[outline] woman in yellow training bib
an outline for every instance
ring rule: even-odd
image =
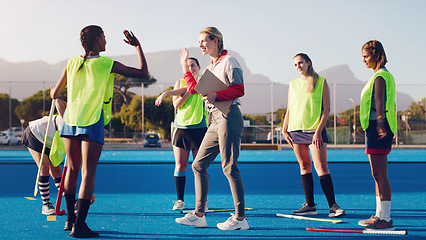
[[[391,150],[394,134],[396,133],[397,121],[395,103],[395,82],[393,76],[385,67],[387,60],[383,46],[378,40],[371,40],[364,44],[362,48],[362,53],[363,61],[367,68],[371,68],[374,72],[373,76],[363,89],[361,93],[360,112],[360,123],[366,134],[366,154],[368,154],[372,175],[375,181],[376,203],[376,214],[369,219],[359,221],[358,225],[365,226],[365,230],[394,230],[393,222],[390,217],[391,201],[391,188],[387,171],[387,156]]]
[[[104,125],[108,124],[113,90],[114,72],[125,76],[142,78],[149,75],[146,61],[139,40],[130,32],[124,31],[126,43],[135,47],[137,51],[139,62],[139,68],[128,67],[110,58],[99,56],[99,53],[106,50],[106,38],[100,26],[90,25],[81,30],[80,37],[81,42],[85,51],[84,55],[70,59],[57,84],[51,91],[51,98],[55,100],[67,85],[67,107],[64,117],[64,123],[61,130],[61,135],[63,139],[68,160],[68,168],[64,188],[67,211],[67,218],[64,230],[67,231],[71,230],[70,236],[78,238],[98,237],[98,233],[91,230],[85,222],[94,189],[97,164],[100,157],[104,141]],[[81,165],[81,176],[82,176],[78,198],[78,206],[77,215],[74,214],[74,208],[78,171]]]
[[[299,210],[294,211],[294,215],[312,215],[317,214],[314,198],[314,192],[312,170],[312,162],[309,152],[310,150],[313,160],[315,169],[320,179],[321,186],[328,202],[329,208],[329,217],[337,217],[345,214],[345,211],[339,207],[335,201],[335,197],[333,185],[327,162],[327,145],[328,141],[325,127],[327,122],[330,110],[330,97],[329,88],[325,78],[321,77],[314,71],[311,60],[307,54],[299,53],[293,59],[295,68],[300,73],[300,78],[295,79],[289,83],[287,112],[285,116],[282,132],[283,136],[293,149],[299,163],[301,176],[306,202]]]
[[[177,112],[173,125],[172,143],[175,160],[174,180],[177,197],[177,201],[174,202],[173,210],[183,210],[185,205],[184,200],[184,194],[186,179],[185,173],[188,166],[189,155],[191,150],[194,161],[197,153],[207,129],[206,119],[203,99],[199,93],[190,94],[187,90],[185,81],[183,78],[176,81],[176,82],[173,90],[163,92],[156,100],[156,104],[158,107],[166,96],[173,96],[173,104]],[[189,70],[196,80],[199,76],[200,66],[199,62],[196,58],[190,57],[187,61],[189,68]]]

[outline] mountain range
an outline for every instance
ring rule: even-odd
[[[11,82],[11,96],[20,100],[30,96],[43,89],[47,89],[51,87],[55,84],[66,64],[66,60],[60,62],[52,65],[42,61],[11,63],[0,59],[0,92],[9,94],[9,82]],[[239,62],[244,71],[245,96],[241,98],[242,104],[242,110],[244,114],[260,114],[271,112],[271,98],[273,101],[273,110],[287,107],[287,100],[288,84],[272,82],[268,77],[260,74],[253,74],[246,65],[244,59],[236,52],[230,50],[229,54],[235,57]],[[354,103],[349,99],[352,99],[358,106],[360,97],[360,93],[366,81],[358,80],[348,66],[344,64],[332,67],[319,72],[319,75],[326,78],[330,88],[331,104],[331,111],[333,114],[335,106],[336,112],[345,111],[354,107]],[[156,83],[144,89],[144,95],[155,96],[174,84],[176,80],[182,76],[182,70],[179,62],[180,50],[171,50],[145,54],[147,59],[150,73],[153,77],[157,79]],[[398,106],[398,110],[406,110],[412,101],[414,101],[412,97],[404,93],[397,92]],[[134,66],[138,66],[137,55],[124,55],[122,56],[113,56],[112,58],[127,65]],[[210,62],[210,57],[202,56],[198,48],[189,48],[190,54],[198,59],[203,70]],[[140,95],[142,92],[141,88],[132,88],[130,91]],[[334,101],[335,93],[337,101]],[[273,93],[273,99],[270,97]]]

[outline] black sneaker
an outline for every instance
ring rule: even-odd
[[[385,220],[381,219],[377,221],[376,222],[365,227],[365,230],[372,231],[391,231],[395,230],[393,223],[393,220],[391,220],[388,222]]]
[[[345,210],[341,209],[337,204],[338,203],[334,203],[330,209],[329,210],[330,214],[329,212],[329,217],[337,217],[342,216],[346,214]]]
[[[315,205],[316,205],[315,203],[313,207],[310,206],[306,203],[304,203],[302,208],[299,209],[293,212],[293,214],[298,215],[316,215],[317,213]]]
[[[71,231],[74,223],[75,221],[76,220],[72,221],[66,220],[65,224],[64,231]]]
[[[369,218],[370,219],[364,220],[360,220],[358,223],[358,225],[363,226],[367,226],[375,223],[380,220],[379,219],[377,216],[374,215]]]
[[[94,238],[99,236],[99,233],[93,231],[88,227],[86,223],[85,224],[81,226],[76,226],[74,223],[73,225],[71,233],[68,235],[77,238]]]

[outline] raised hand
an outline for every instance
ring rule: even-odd
[[[184,73],[188,71],[189,71],[189,67],[187,63],[189,55],[189,51],[185,48],[184,47],[181,51],[180,57],[180,61],[183,69],[184,71]]]
[[[123,39],[127,44],[131,45],[137,47],[135,46],[140,46],[140,43],[136,36],[130,31],[130,33],[128,30],[124,30],[123,33],[125,35],[126,39]]]

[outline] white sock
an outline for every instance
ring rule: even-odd
[[[381,210],[382,212],[381,205],[381,201],[380,196],[376,196],[376,212],[375,216],[379,218],[380,220],[381,218]]]
[[[391,207],[391,201],[381,201],[381,219],[387,221],[388,223],[391,219],[390,215]]]

